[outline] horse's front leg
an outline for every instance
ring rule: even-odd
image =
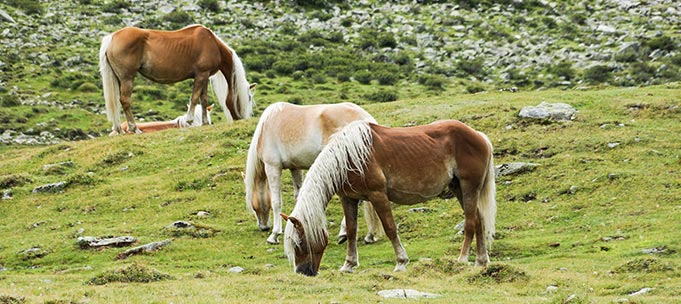
[[[357,250],[357,227],[358,207],[359,201],[345,197],[341,197],[342,204],[346,226],[347,238],[348,241],[347,246],[347,253],[345,263],[340,269],[341,272],[353,272],[354,268],[359,266]]]
[[[265,163],[265,171],[267,175],[272,206],[274,220],[271,233],[267,240],[268,243],[273,244],[279,244],[278,236],[282,233],[282,219],[279,215],[282,211],[281,176],[282,168],[274,166]]]
[[[382,223],[385,234],[392,243],[396,257],[396,265],[393,271],[406,271],[406,266],[409,262],[409,258],[401,242],[397,233],[397,228],[395,224],[389,200],[386,193],[382,192],[372,192],[368,197],[379,217]]]

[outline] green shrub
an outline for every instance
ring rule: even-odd
[[[372,79],[372,74],[367,71],[358,71],[354,73],[353,78],[357,81],[362,84],[368,84],[370,83]]]
[[[392,85],[397,82],[398,78],[398,76],[396,73],[388,71],[380,71],[375,74],[375,79],[378,80],[379,84],[384,85]]]
[[[555,65],[549,67],[548,71],[552,74],[562,78],[569,81],[570,80],[574,78],[575,74],[575,72],[573,68],[572,69],[572,64],[568,61],[563,61]]]
[[[379,47],[384,47],[395,48],[397,45],[397,43],[394,37],[393,37],[392,33],[388,32],[384,32],[386,33],[381,33],[377,38],[377,42]]]
[[[27,15],[41,15],[44,13],[44,9],[42,5],[41,5],[39,1],[31,0],[8,0],[4,2],[8,5],[19,9],[23,11]]]
[[[444,89],[444,86],[446,82],[446,78],[442,76],[438,75],[425,74],[418,77],[418,83],[427,87],[432,90],[440,90]]]
[[[633,77],[636,82],[640,84],[645,83],[652,79],[655,74],[655,67],[645,62],[636,62],[631,65],[631,70]]]
[[[660,50],[669,51],[673,51],[675,48],[675,44],[673,39],[667,36],[662,36],[654,37],[648,40],[643,42],[643,45],[647,47],[651,50],[660,49]]]
[[[477,83],[474,83],[467,86],[466,85],[466,90],[469,94],[473,94],[485,91],[485,88],[481,85]]]
[[[82,84],[76,89],[80,92],[98,92],[100,89],[94,84],[90,82],[86,82]]]
[[[394,101],[398,99],[398,95],[397,91],[393,90],[389,90],[381,89],[380,90],[366,94],[364,96],[367,100],[375,102],[387,102]]]
[[[3,107],[12,107],[17,106],[21,104],[19,97],[16,95],[3,94],[1,95],[0,96],[0,105]]]
[[[172,28],[180,28],[190,24],[194,23],[194,21],[190,14],[184,11],[180,10],[175,10],[163,16],[163,20],[170,23]]]
[[[611,74],[612,70],[610,67],[602,65],[596,65],[585,70],[584,75],[585,80],[591,83],[600,83],[608,81],[612,76]]]
[[[104,4],[101,9],[105,12],[110,13],[119,13],[121,9],[128,9],[131,5],[128,1],[124,0],[114,0],[112,1]]]
[[[467,60],[464,59],[458,62],[457,65],[458,69],[459,69],[465,72],[466,74],[476,76],[482,75],[483,71],[484,60],[482,57],[478,57],[473,59]]]
[[[295,68],[294,63],[287,59],[286,59],[275,62],[272,66],[272,69],[278,73],[278,74],[287,76],[292,73],[293,73]]]
[[[206,10],[212,11],[212,12],[216,13],[220,12],[220,6],[218,1],[216,0],[199,0],[197,3],[200,7]]]
[[[88,281],[87,284],[92,285],[104,285],[108,283],[115,282],[128,283],[132,282],[143,283],[173,279],[173,277],[167,274],[161,273],[154,269],[150,269],[145,266],[137,264],[133,264],[124,268],[100,274]]]

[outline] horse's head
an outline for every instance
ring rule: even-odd
[[[272,207],[269,190],[268,192],[267,188],[267,184],[263,183],[262,187],[258,186],[252,193],[250,204],[250,206],[257,220],[258,226],[261,231],[267,231],[271,228],[269,224],[269,217]]]
[[[326,230],[323,231],[323,240],[315,241],[305,234],[305,230],[300,220],[292,216],[288,216],[281,214],[282,217],[287,223],[284,233],[284,242],[285,252],[289,259],[294,265],[295,272],[309,276],[316,276],[319,270],[321,260],[328,243],[328,234]]]

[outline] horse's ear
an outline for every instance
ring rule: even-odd
[[[292,216],[288,216],[282,213],[281,214],[282,218],[286,221],[290,221],[294,226],[297,230],[301,230],[303,226],[302,227],[302,223],[296,218]]]
[[[207,111],[212,111],[214,104],[212,104],[206,107]]]

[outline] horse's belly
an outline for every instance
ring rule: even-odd
[[[426,178],[417,181],[407,182],[402,181],[389,184],[387,193],[390,201],[397,204],[408,205],[422,203],[440,195],[443,191],[447,189],[450,178],[438,178],[430,179]]]

